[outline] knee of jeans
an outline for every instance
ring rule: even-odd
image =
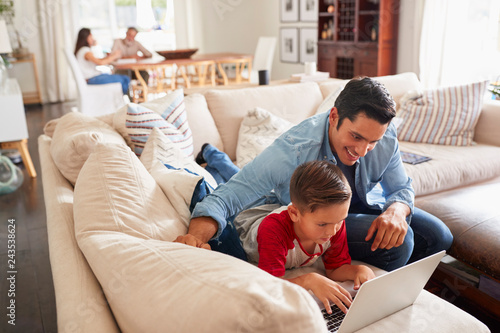
[[[437,242],[436,247],[437,247],[436,252],[443,250],[448,250],[451,246],[453,242],[453,236],[451,232],[447,227],[446,229],[442,230],[440,237],[437,238]]]
[[[400,259],[402,263],[402,265],[405,265],[408,261],[411,256],[412,253],[414,248],[414,237],[413,230],[409,227],[403,243],[403,244],[396,248],[392,249]]]

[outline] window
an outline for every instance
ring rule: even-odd
[[[97,52],[101,51],[110,52],[114,39],[123,38],[128,27],[132,26],[137,28],[139,32],[135,39],[151,51],[158,50],[168,50],[175,49],[176,43],[175,39],[174,20],[174,13],[173,0],[79,0],[78,9],[79,28],[84,27],[90,28],[94,37],[98,43]]]

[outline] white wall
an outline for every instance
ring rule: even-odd
[[[234,52],[254,54],[259,36],[273,36],[277,38],[271,77],[272,80],[287,78],[294,73],[303,72],[304,66],[300,64],[280,63],[279,46],[279,35],[281,27],[309,27],[316,28],[317,23],[280,23],[279,6],[279,0],[176,0],[174,6],[176,22],[181,21],[180,27],[187,21],[192,21],[192,40],[183,40],[178,36],[178,48],[191,47],[198,47],[200,53]],[[183,11],[187,8],[178,2],[185,2],[191,9],[191,18]],[[180,32],[181,36],[190,34],[185,32]],[[180,26],[176,25],[176,29]]]
[[[303,64],[296,64],[284,63],[280,61],[279,38],[280,28],[287,27],[317,27],[317,23],[300,22],[292,23],[280,23],[279,0],[174,0],[174,4],[177,38],[177,48],[197,47],[200,53],[233,52],[253,54],[258,40],[259,36],[275,36],[277,40],[271,79],[275,80],[289,78],[291,74],[303,72],[304,68]],[[419,43],[414,43],[415,26],[412,22],[415,12],[416,5],[414,0],[401,0],[400,27],[398,42],[398,72],[413,71],[418,72],[418,53],[414,53],[415,47]],[[417,3],[424,1],[418,0]]]
[[[37,0],[24,0],[22,1],[14,1],[14,6],[15,14],[13,22],[14,25],[22,37],[23,46],[28,48],[30,52],[35,54],[37,63],[40,85],[42,93],[42,100],[45,100],[45,88],[43,83],[45,78],[43,64],[41,39],[39,31],[40,27],[39,20],[40,15],[38,9]],[[23,75],[18,79],[23,80],[29,79],[33,72],[23,73]],[[30,87],[34,86],[34,77],[32,82],[27,85]],[[13,45],[12,46],[13,48],[17,47],[16,41],[12,41]],[[27,66],[23,66],[24,69]]]

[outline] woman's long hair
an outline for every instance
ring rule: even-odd
[[[74,50],[75,57],[80,48],[85,47],[85,46],[90,47],[90,46],[87,40],[89,35],[91,34],[91,33],[90,29],[86,28],[83,28],[79,31],[76,43],[75,52]]]

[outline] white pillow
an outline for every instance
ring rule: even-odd
[[[149,170],[152,166],[155,160],[159,161],[162,164],[168,164],[179,169],[185,169],[192,173],[202,176],[213,188],[217,188],[217,183],[211,174],[193,160],[186,157],[159,129],[154,128],[146,144],[142,154],[140,160],[146,167]]]
[[[325,330],[324,321],[315,301],[302,287],[274,277],[246,262],[220,253],[171,242],[177,235],[184,234],[187,229],[170,202],[136,156],[126,146],[98,145],[83,167],[74,191],[74,207],[75,233],[79,245],[101,286],[118,325],[123,332],[156,332],[166,330],[176,332],[216,331],[222,329],[229,332],[247,331],[264,332],[320,332]]]
[[[317,114],[328,112],[333,108],[336,100],[341,92],[344,88],[345,84],[343,84],[340,86],[334,91],[327,96],[320,105],[317,110],[316,113]]]
[[[240,127],[236,152],[237,162],[236,161],[237,166],[241,168],[251,161],[274,141],[278,137],[289,129],[294,126],[294,124],[271,113],[261,108],[258,107],[248,111],[241,124]]]
[[[215,179],[202,167],[192,160],[184,156],[180,150],[158,129],[154,128],[146,144],[140,159],[177,211],[183,221],[190,221],[191,215],[190,206],[199,200],[193,199],[193,195],[197,195],[201,199],[200,195],[204,193],[207,194],[213,191],[217,186]],[[205,179],[209,186],[205,187],[201,180]]]

